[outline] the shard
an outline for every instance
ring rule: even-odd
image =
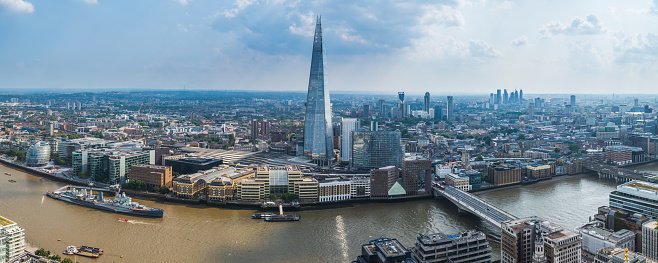
[[[317,19],[313,45],[313,49],[311,63],[307,97],[305,123],[304,130],[304,154],[320,165],[325,166],[329,166],[333,158],[333,141],[332,116],[329,92],[326,86],[326,76],[325,72],[326,68],[322,37],[321,19],[319,16]]]

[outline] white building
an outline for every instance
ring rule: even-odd
[[[371,194],[371,184],[370,177],[368,176],[353,176],[350,180],[350,192],[351,198],[369,198]]]
[[[25,239],[24,230],[20,227],[14,222],[0,216],[0,263],[10,262],[16,259],[25,253]]]
[[[610,203],[610,207],[624,210],[633,213],[638,213],[654,219],[658,219],[658,184],[639,181],[632,181],[618,186],[616,191],[610,193],[609,197]]]
[[[327,178],[322,178],[318,179],[318,202],[333,202],[338,201],[347,200],[351,199],[351,187],[350,189],[351,182],[350,180],[342,177],[331,177]]]
[[[596,222],[591,222],[575,229],[575,231],[581,234],[582,238],[582,249],[592,255],[596,255],[598,251],[605,247],[619,248],[623,249],[628,248],[630,252],[635,250],[635,233],[629,230],[624,229],[613,233],[611,231],[604,229],[602,222],[594,221]]]
[[[343,118],[341,126],[341,138],[342,136],[341,145],[341,161],[350,161],[351,143],[351,135],[352,131],[354,131],[358,129],[360,123],[359,123],[358,119],[354,118]]]
[[[649,221],[642,226],[642,252],[646,257],[655,261],[658,261],[658,221]]]

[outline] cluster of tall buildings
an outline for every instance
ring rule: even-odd
[[[490,93],[490,97],[489,101],[490,105],[501,105],[514,104],[518,104],[522,103],[523,99],[523,93],[522,89],[519,91],[515,90],[512,92],[508,94],[507,89],[504,89],[504,91],[501,95],[501,91],[499,88],[496,93]]]

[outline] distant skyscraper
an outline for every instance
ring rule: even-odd
[[[378,102],[379,111],[381,116],[385,116],[386,114],[385,104],[385,100],[384,99],[380,99]]]
[[[506,89],[504,89],[503,98],[503,104],[508,104],[509,96],[508,98],[508,93]]]
[[[366,118],[370,116],[370,105],[368,104],[364,104],[363,107],[363,111],[362,109],[363,115],[363,117]]]
[[[530,102],[532,103],[529,103],[528,108],[528,112],[527,114],[529,119],[533,119],[534,117],[534,103]]]
[[[332,124],[331,119],[332,115],[330,101],[329,92],[325,85],[325,56],[323,50],[321,19],[319,16],[317,19],[313,47],[308,89],[306,109],[306,114],[304,130],[304,154],[308,156],[322,164],[328,165],[331,163],[333,152]]]
[[[573,109],[576,105],[576,97],[575,95],[571,95],[570,100],[571,100],[570,104],[572,107]]]
[[[437,121],[441,121],[442,119],[442,110],[439,104],[434,107],[434,119]]]
[[[424,111],[429,113],[430,105],[430,93],[428,92],[426,92],[424,98],[424,107],[423,109]]]
[[[341,135],[342,135],[341,146],[341,161],[349,161],[350,157],[351,147],[351,133],[359,128],[359,123],[357,119],[353,118],[343,118],[341,126],[342,130]]]
[[[403,118],[406,116],[406,111],[405,113],[406,107],[404,101],[404,92],[398,92],[398,98],[399,100],[398,107],[400,110],[400,117]]]
[[[495,100],[494,93],[490,93],[489,103],[492,105],[495,104]]]
[[[454,105],[453,96],[447,96],[447,120],[450,121],[454,121]]]
[[[501,90],[499,88],[497,91],[496,97],[495,104],[501,104],[501,98],[502,98],[501,94]]]
[[[519,92],[519,102],[521,102],[522,104],[523,98],[523,93],[522,88]]]

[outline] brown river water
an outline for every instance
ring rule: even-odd
[[[499,258],[499,229],[473,216],[458,216],[456,207],[448,201],[431,199],[396,203],[357,204],[352,207],[301,212],[301,221],[273,223],[249,219],[254,210],[235,210],[193,205],[132,199],[142,204],[164,209],[165,217],[156,219],[135,217],[87,208],[48,198],[44,194],[65,185],[0,165],[0,214],[16,222],[25,229],[27,242],[34,247],[47,249],[59,254],[69,245],[85,245],[103,248],[106,252],[98,259],[76,257],[77,262],[350,262],[361,252],[361,244],[383,235],[397,238],[407,247],[413,246],[417,234],[438,231],[452,233],[477,228],[487,234],[493,248],[494,258]],[[518,216],[538,215],[570,229],[588,220],[600,205],[608,205],[608,193],[614,189],[616,183],[587,174],[573,177],[563,177],[532,185],[512,188],[480,194],[481,198]],[[117,218],[127,218],[132,222],[120,222]],[[10,184],[10,178],[18,182]]]

